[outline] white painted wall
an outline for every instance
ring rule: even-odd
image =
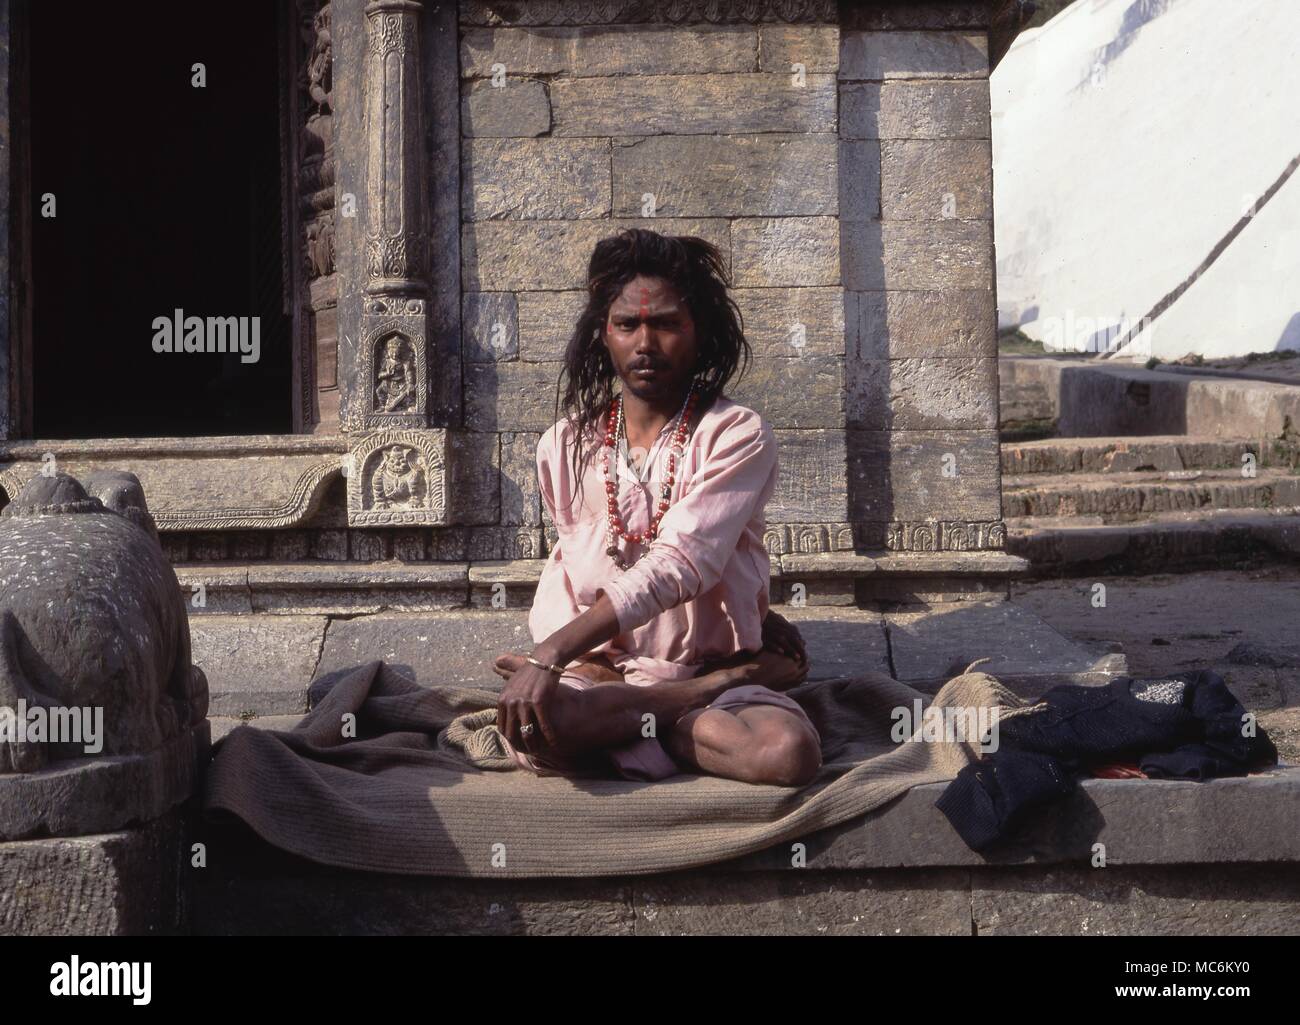
[[[1021,34],[991,77],[995,220],[1000,325],[1021,327],[1028,336],[1078,350],[1108,347],[1083,342],[1092,331],[1125,318],[1134,323],[1187,279],[1300,152],[1300,0],[1079,0],[1045,25]],[[1173,359],[1188,353],[1216,356],[1300,348],[1300,174],[1298,169],[1205,272],[1126,350],[1130,356]]]

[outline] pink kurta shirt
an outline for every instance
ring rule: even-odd
[[[607,554],[606,492],[601,467],[605,416],[583,446],[588,454],[595,439],[597,456],[584,462],[581,497],[572,467],[572,426],[563,419],[542,435],[537,452],[538,485],[559,537],[542,573],[528,621],[533,640],[539,643],[589,608],[603,590],[614,605],[621,633],[595,648],[622,670],[628,683],[647,685],[658,679],[694,676],[697,663],[762,648],[761,623],[768,610],[770,561],[763,542],[764,510],[777,480],[777,445],[770,427],[758,413],[720,395],[700,417],[675,473],[670,507],[660,521],[658,537],[650,547],[619,540],[620,549],[631,568],[621,572]],[[642,531],[648,526],[659,498],[673,424],[670,420],[649,452],[653,478],[642,484],[621,453],[610,461],[619,471],[619,506],[626,531]]]

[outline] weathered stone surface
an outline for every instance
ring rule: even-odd
[[[203,669],[209,680],[213,716],[272,715],[306,711],[306,688],[315,671],[328,621],[322,616],[265,615],[261,616],[208,615],[195,618],[191,624],[196,662]]]
[[[491,671],[492,659],[504,651],[530,651],[533,642],[527,627],[527,607],[498,610],[466,610],[410,615],[395,613],[360,617],[334,622],[327,635],[317,674],[322,677],[379,658],[422,685],[454,685],[499,689],[505,682]]]
[[[798,25],[764,24],[759,27],[759,70],[766,72],[792,72],[792,64],[802,64],[805,73],[832,72],[838,71],[840,56],[840,30],[838,25]]]
[[[194,933],[201,935],[557,935],[610,936],[633,934],[634,916],[627,879],[519,880],[432,878],[327,870],[277,853],[270,865],[263,850],[246,855],[223,835],[214,833],[210,845],[233,853],[233,858],[197,878],[194,902]]]
[[[150,512],[158,531],[186,531],[282,528],[308,521],[323,500],[330,483],[338,479],[346,442],[336,436],[243,436],[239,437],[169,439],[107,439],[5,443],[0,452],[0,485],[12,500],[30,479],[42,471],[46,453],[53,453],[58,469],[81,479],[97,471],[117,472],[128,465],[148,497]]]
[[[748,25],[711,25],[708,31],[684,31],[673,25],[608,25],[587,27],[565,27],[467,29],[461,37],[460,75],[467,78],[492,76],[494,63],[504,65],[508,76],[524,74],[563,74],[573,77],[595,77],[619,75],[676,75],[696,73],[736,73],[756,70],[757,27]]]
[[[528,609],[532,606],[536,588],[544,563],[543,559],[508,559],[504,560],[489,560],[472,563],[469,572],[471,590],[470,605],[475,608],[508,609]]]
[[[844,285],[850,290],[931,290],[993,287],[993,246],[991,221],[940,220],[932,222],[908,221],[846,221],[841,225]]]
[[[942,291],[904,291],[849,293],[856,315],[856,345],[848,349],[863,360],[948,357],[996,357],[996,313],[993,290],[981,289]]]
[[[842,358],[805,356],[796,360],[755,358],[742,378],[734,381],[727,392],[734,400],[761,413],[773,428],[830,428],[843,424],[844,362]]]
[[[850,428],[903,431],[916,430],[993,428],[997,426],[996,358],[945,357],[866,361],[846,360],[847,423]]]
[[[359,615],[393,609],[412,612],[465,607],[468,589],[465,563],[427,561],[414,564],[325,564],[313,563],[287,564],[253,564],[248,569],[248,586],[253,612],[283,615]]]
[[[272,537],[271,552],[272,559],[276,561],[297,561],[307,558],[309,547],[309,534],[305,531],[276,532]]]
[[[778,522],[768,518],[764,532],[764,546],[769,555],[773,558],[772,571],[775,575],[779,570],[775,557],[792,553],[811,553],[850,552],[855,550],[854,526],[847,522]],[[835,505],[841,504],[837,497]]]
[[[1026,478],[1008,478],[1005,483],[1005,508],[1008,516],[1024,517],[1091,516],[1105,520],[1177,512],[1190,513],[1214,509],[1293,509],[1300,505],[1300,477],[1265,469],[1253,478],[1243,478],[1238,470],[1221,470],[1189,471],[1198,476],[1191,481],[1165,480],[1163,474],[1064,476],[1033,475]]]
[[[1247,439],[1218,439],[1205,436],[1171,435],[1139,438],[1050,438],[1024,442],[1006,443],[1003,448],[1002,467],[1007,475],[1132,472],[1143,468],[1161,471],[1242,467],[1245,454],[1251,453],[1258,459],[1261,447],[1257,442]]]
[[[1009,586],[1004,569],[1003,578],[990,575],[986,577],[912,576],[871,576],[859,578],[855,583],[857,603],[868,608],[878,607],[895,610],[902,606],[922,606],[962,602],[1000,600],[1009,600]]]
[[[828,874],[794,870],[782,872],[723,875],[719,873],[674,873],[635,881],[636,934],[646,935],[970,935],[969,880],[965,871],[929,872],[923,878],[903,872],[849,873]]]
[[[766,74],[639,76],[633,89],[620,77],[555,79],[549,84],[554,119],[553,136],[702,135],[765,132],[819,133],[836,131],[837,84],[834,75],[806,74],[803,86],[795,85],[790,76]]]
[[[603,139],[489,139],[467,140],[462,150],[462,217],[466,220],[517,219],[556,219],[608,217],[611,208],[610,161],[610,142]]]
[[[923,611],[886,612],[885,619],[896,678],[913,686],[932,692],[978,659],[990,658],[978,668],[1026,697],[1035,697],[1058,683],[1103,683],[1124,670],[1124,656],[1095,652],[1063,636],[1035,614],[1013,602],[999,601],[937,605]]]
[[[518,307],[515,294],[506,292],[468,292],[462,298],[462,352],[466,363],[490,363],[520,358]]]
[[[845,31],[862,30],[890,32],[912,30],[930,31],[964,29],[988,29],[990,25],[991,6],[983,0],[943,0],[943,2],[879,2],[846,4],[839,8],[839,17]]]
[[[522,292],[518,293],[519,339],[520,358],[530,362],[559,361],[563,359],[568,343],[588,298],[585,289],[559,292]]]
[[[13,784],[13,776],[52,768],[90,756],[137,758],[185,736],[206,718],[208,695],[203,673],[192,664],[188,623],[176,576],[163,555],[139,480],[128,472],[102,471],[86,475],[84,485],[72,476],[57,472],[33,477],[0,515],[0,706],[5,712],[0,744],[0,785]],[[48,718],[49,735],[26,736],[34,713]],[[180,800],[167,780],[158,780],[159,789]]]
[[[1203,864],[1233,871],[1232,862],[1263,863],[1285,875],[1300,853],[1300,832],[1295,823],[1300,807],[1294,796],[1300,787],[1300,771],[1292,767],[1247,777],[1213,780],[1209,782],[1083,779],[1074,795],[1040,807],[995,848],[979,854],[969,849],[934,803],[948,786],[947,782],[917,786],[886,806],[857,819],[799,838],[807,846],[807,868],[799,871],[873,869],[907,866],[917,867],[1011,865],[1033,861],[1036,865],[1022,874],[996,870],[973,875],[976,891],[996,889],[1001,878],[1043,878],[1043,866],[1064,862],[1091,862],[1094,843],[1104,844],[1108,868],[1083,869],[1084,877],[1122,873],[1125,866]],[[728,871],[791,870],[788,846],[780,846],[726,863]]]
[[[176,573],[182,600],[189,616],[246,612],[251,612],[251,602],[248,588],[246,568],[241,566],[190,565],[177,568]]]
[[[839,77],[843,80],[879,80],[901,78],[980,78],[989,75],[987,33],[919,32],[908,31],[878,32],[847,30],[843,34],[840,50]]]
[[[173,813],[134,829],[73,838],[48,838],[0,844],[0,936],[103,936],[176,935],[188,932],[189,927],[182,895],[188,887],[181,850],[185,833],[179,814]]]
[[[838,148],[839,170],[839,211],[842,220],[879,220],[881,212],[881,181],[880,144],[873,140],[841,141]]]
[[[304,719],[305,713],[239,718],[224,716],[215,716],[209,719],[212,731],[213,746],[241,725],[247,725],[262,729],[277,731],[288,731],[294,729]]]
[[[95,834],[152,821],[186,801],[198,785],[202,765],[207,762],[210,743],[208,723],[205,719],[151,751],[138,754],[107,757],[90,756],[54,761],[45,769],[0,775],[0,862],[8,841],[47,836],[74,836]]]
[[[552,127],[551,103],[544,83],[536,79],[507,77],[505,85],[498,87],[487,81],[475,81],[463,87],[461,105],[461,131],[464,136],[479,138],[528,138],[546,134]]]
[[[643,216],[644,195],[652,195],[656,216],[767,216],[835,214],[837,210],[836,138],[832,135],[763,134],[718,136],[667,136],[617,140],[612,151],[614,214],[621,216]]]
[[[731,294],[742,314],[746,338],[756,357],[771,358],[783,357],[795,359],[820,356],[842,356],[845,351],[845,297],[841,289],[832,287],[805,288],[734,289]]]
[[[1064,868],[1045,873],[1031,869],[1006,869],[976,875],[971,894],[971,912],[978,935],[1234,935],[1294,935],[1300,928],[1300,875],[1290,866],[1188,865],[1153,868],[1108,867],[1104,869]],[[1146,977],[1132,980],[1144,984],[1178,984],[1178,976]]]
[[[856,606],[855,582],[852,578],[834,577],[813,578],[808,580],[799,579],[795,578],[779,580],[780,601],[785,604],[812,607],[841,607],[852,608]]]
[[[981,140],[884,140],[880,142],[882,217],[887,220],[991,220],[993,215],[991,143]]]
[[[848,139],[991,139],[990,100],[987,80],[975,81],[894,81],[886,83],[845,84],[840,89],[840,135]]]
[[[765,509],[768,522],[841,522],[847,520],[845,439],[843,430],[776,430],[779,447],[777,488]]]
[[[450,454],[447,484],[449,515],[452,522],[463,524],[491,524],[500,522],[500,496],[499,479],[500,469],[499,436],[491,430],[479,432],[470,425],[471,430],[450,432],[448,438]],[[490,373],[496,368],[488,366],[475,369]]]
[[[741,287],[750,286],[763,287],[840,285],[840,224],[836,217],[785,217],[780,218],[742,218],[731,221],[731,244],[735,285]]]
[[[874,611],[852,608],[782,605],[778,612],[798,627],[809,654],[809,681],[856,676],[868,671],[890,672],[888,645],[882,616]],[[810,577],[802,580],[796,576],[790,583],[804,583],[804,593],[817,592],[826,581]]]
[[[470,291],[572,290],[586,287],[586,270],[594,245],[601,239],[614,236],[625,227],[641,227],[672,235],[697,235],[717,245],[726,257],[730,249],[727,220],[717,219],[620,218],[565,221],[470,222],[462,226],[462,287]],[[804,283],[837,283],[821,281]],[[812,219],[819,222],[833,219]]]
[[[485,366],[466,366],[465,372],[466,424],[471,430],[489,432],[511,428],[541,433],[550,428],[556,422],[555,409],[556,385],[562,364],[514,362]]]
[[[854,519],[882,521],[938,519],[969,520],[998,520],[1001,503],[998,481],[999,442],[996,431],[847,431],[848,492]]]
[[[341,530],[324,530],[313,532],[310,538],[309,549],[309,558],[340,562],[347,560],[349,555],[348,540],[348,531]]]
[[[390,538],[381,533],[360,529],[348,532],[348,543],[351,560],[366,562],[383,561],[389,557],[390,547]]]
[[[538,432],[506,432],[501,434],[501,523],[541,526],[540,503],[536,466],[536,451],[541,436]]]
[[[463,557],[473,562],[501,560],[536,559],[546,557],[540,528],[518,525],[503,525],[468,528]]]

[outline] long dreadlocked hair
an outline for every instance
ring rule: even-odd
[[[717,246],[696,236],[668,236],[646,229],[630,228],[597,242],[588,265],[587,303],[568,342],[557,387],[555,420],[559,420],[561,383],[565,417],[574,429],[573,469],[581,494],[584,462],[599,452],[599,438],[586,454],[583,442],[612,402],[617,375],[602,336],[610,307],[628,283],[639,275],[666,279],[684,299],[695,325],[697,345],[697,410],[705,412],[730,381],[743,355],[740,377],[747,371],[752,352],[743,332],[743,317],[728,291],[732,280]]]

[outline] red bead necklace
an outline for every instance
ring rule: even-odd
[[[657,536],[659,524],[670,505],[670,498],[678,457],[684,450],[696,401],[697,382],[693,381],[677,418],[667,465],[667,474],[661,486],[657,509],[648,527],[643,531],[627,531],[622,523],[618,502],[618,481],[609,474],[609,456],[623,430],[623,413],[620,393],[612,399],[607,418],[602,465],[607,495],[607,554],[614,560],[619,569],[626,570],[630,565],[622,557],[615,537],[621,537],[630,542],[649,543]]]

